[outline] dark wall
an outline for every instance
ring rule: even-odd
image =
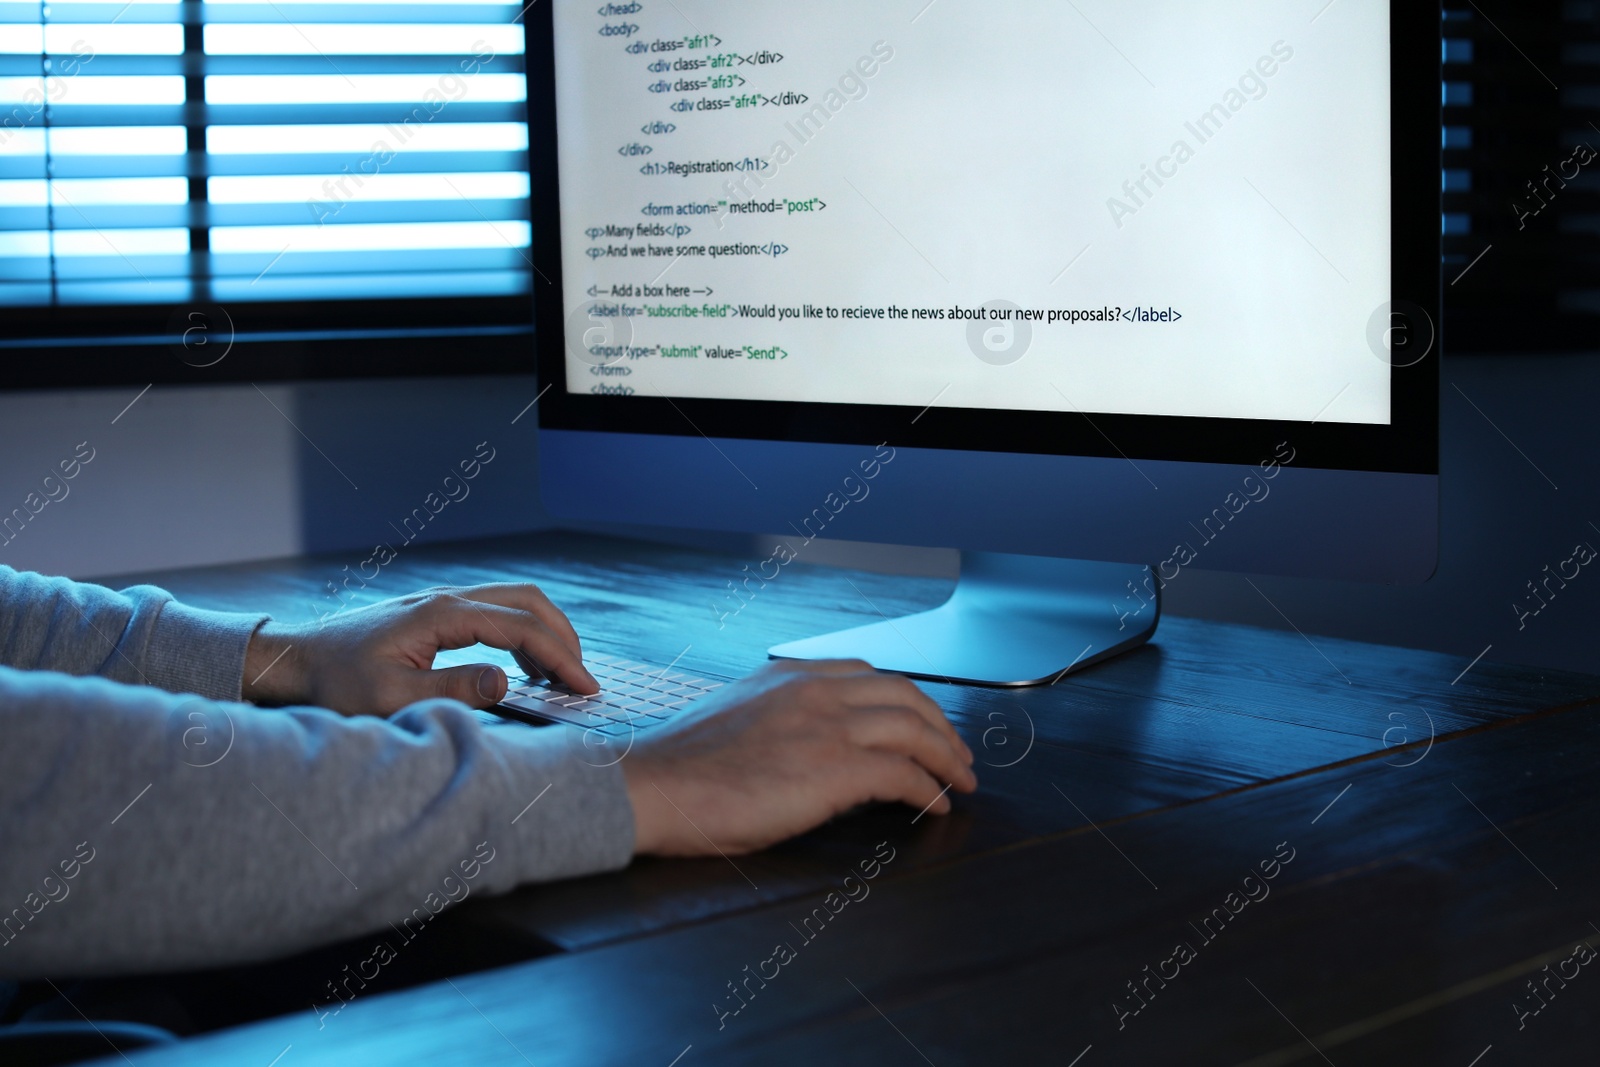
[[[1600,559],[1582,570],[1538,612],[1521,621],[1513,605],[1538,606],[1525,585],[1555,571],[1581,541],[1600,549],[1600,357],[1522,355],[1446,358],[1441,403],[1442,468],[1440,565],[1432,582],[1409,589],[1285,579],[1256,579],[1282,615],[1238,576],[1201,573],[1169,588],[1171,611],[1283,628],[1288,618],[1303,631],[1440,650],[1473,657],[1492,644],[1489,658],[1600,673]],[[1358,520],[1381,523],[1385,517],[1376,513]]]

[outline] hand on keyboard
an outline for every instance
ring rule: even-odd
[[[636,853],[678,856],[748,853],[804,832],[853,807],[871,801],[899,802],[937,815],[950,811],[949,787],[968,794],[977,788],[972,755],[937,705],[906,678],[877,672],[859,660],[812,663],[777,662],[696,702],[689,711],[635,737],[629,754],[621,762],[636,817]]]
[[[478,708],[493,707],[507,692],[507,675],[498,667],[478,664],[433,671],[432,665],[439,650],[467,648],[480,643],[512,652],[526,671],[557,676],[578,692],[595,693],[600,686],[584,667],[578,637],[566,616],[533,584],[499,584],[455,589],[433,589],[330,616],[318,623],[294,626],[268,622],[252,638],[247,653],[244,699],[258,703],[312,704],[349,714],[391,714],[416,701],[434,697],[453,698]]]

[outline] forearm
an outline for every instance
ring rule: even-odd
[[[584,763],[556,730],[486,729],[465,707],[441,700],[415,705],[392,719],[348,719],[313,709],[266,711],[106,683],[0,670],[0,726],[8,737],[0,753],[0,918],[0,975],[19,977],[132,973],[242,962],[278,956],[393,925],[412,928],[452,899],[624,866],[634,851],[632,816],[621,772]],[[69,880],[61,864],[78,865]]]
[[[177,603],[166,592],[146,585],[118,592],[99,586],[0,568],[0,666],[84,676],[96,675],[116,681],[227,700],[239,700],[246,653],[251,636],[266,616],[207,612]]]

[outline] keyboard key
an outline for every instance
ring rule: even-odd
[[[652,719],[664,721],[670,718],[675,714],[675,710],[651,703],[646,703],[635,709],[637,713],[648,717]]]

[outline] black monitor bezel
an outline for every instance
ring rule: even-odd
[[[1243,464],[1259,463],[1280,441],[1293,440],[1299,467],[1437,475],[1441,332],[1441,10],[1438,6],[1391,3],[1392,175],[1392,289],[1396,306],[1408,301],[1429,315],[1434,335],[1431,354],[1409,367],[1391,367],[1391,424],[1382,426],[1089,412],[1085,414],[935,407],[916,419],[917,408],[897,406],[653,397],[600,397],[566,391],[553,4],[534,5],[527,14],[527,54],[537,366],[545,392],[538,408],[542,428],[599,431],[626,429],[629,433],[811,443],[878,443],[890,437],[897,447]]]

